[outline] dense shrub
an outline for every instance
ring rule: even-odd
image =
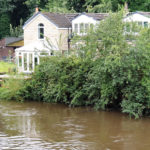
[[[26,84],[25,89],[22,90],[25,99],[40,100],[40,101],[49,102],[55,102],[63,103],[74,106],[79,106],[88,104],[87,100],[87,96],[84,87],[85,81],[86,83],[88,73],[92,65],[92,62],[91,62],[74,57],[68,57],[70,58],[64,57],[59,57],[55,56],[57,57],[45,58],[43,61],[39,66],[33,76],[31,81],[28,81]]]
[[[21,96],[20,90],[21,92],[21,90],[24,85],[24,81],[19,79],[9,78],[11,79],[7,79],[5,80],[1,83],[0,92],[0,100],[15,100],[22,101],[23,99]]]

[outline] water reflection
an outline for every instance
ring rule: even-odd
[[[150,144],[149,145],[150,137],[150,119],[148,118],[138,120],[130,119],[125,115],[123,115],[117,112],[95,112],[88,108],[76,108],[72,109],[62,105],[37,103],[35,102],[18,103],[14,102],[0,102],[0,147],[3,149],[33,149],[40,150],[51,149],[55,150],[59,149],[64,150],[128,150],[142,150],[149,150]]]

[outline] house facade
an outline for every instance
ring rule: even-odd
[[[86,35],[86,34],[88,30],[91,26],[95,26],[100,23],[101,20],[105,19],[108,15],[107,13],[75,13],[71,14],[49,13],[45,13],[39,12],[37,11],[30,19],[26,21],[23,27],[24,31],[24,46],[16,49],[16,58],[18,66],[20,72],[30,73],[34,71],[35,66],[40,63],[40,57],[42,57],[45,55],[50,55],[48,56],[54,55],[55,52],[59,52],[64,53],[70,50],[70,42],[72,35],[72,33],[74,33],[81,36]],[[150,13],[142,12],[137,12],[133,13],[128,13],[126,17],[124,19],[125,22],[136,22],[140,25],[144,26],[149,26],[150,20]]]
[[[80,13],[82,14],[77,13],[71,14],[49,13],[36,12],[30,19],[26,21],[23,27],[24,33],[24,46],[16,49],[16,57],[18,68],[20,72],[29,73],[33,72],[36,65],[40,63],[40,57],[41,57],[45,56],[42,54],[50,55],[54,55],[55,52],[59,52],[63,53],[68,52],[68,51],[70,47],[70,42],[71,36],[74,32],[79,35],[85,35],[88,29],[91,25],[95,25],[108,16],[108,14],[102,13]]]

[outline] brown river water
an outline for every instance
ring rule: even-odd
[[[0,102],[0,150],[65,150],[150,150],[150,118],[144,118],[137,120],[131,119],[126,115],[122,114],[118,112],[108,112],[100,111],[96,112],[89,108],[68,108],[67,106],[56,104],[52,104],[33,102],[18,103],[16,102]]]

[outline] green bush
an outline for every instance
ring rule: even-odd
[[[47,102],[51,102],[56,103],[56,102],[63,103],[74,106],[86,105],[87,96],[85,94],[84,87],[85,81],[86,83],[88,73],[92,65],[93,64],[88,61],[84,60],[74,57],[68,57],[70,58],[64,57],[59,57],[55,56],[57,57],[45,58],[44,58],[43,62],[39,65],[36,71],[33,75],[31,81],[27,81],[25,88],[22,95],[25,95],[24,99],[29,99]]]
[[[24,80],[22,80],[10,78],[11,79],[4,80],[0,88],[0,100],[15,100],[22,101],[23,99],[20,94],[21,94],[20,91],[22,88],[24,84]]]
[[[134,37],[134,41],[127,42],[124,32],[125,25],[122,20],[123,12],[119,13],[111,14],[106,20],[101,22],[97,29],[91,30],[90,33],[79,38],[81,45],[78,44],[76,56],[71,55],[67,57],[59,56],[48,57],[41,60],[41,64],[37,68],[31,79],[24,81],[23,84],[18,84],[21,88],[14,89],[9,88],[8,91],[1,88],[0,96],[6,96],[11,90],[12,95],[8,98],[22,98],[25,100],[31,100],[55,103],[64,103],[71,106],[91,106],[98,110],[99,109],[117,109],[134,117],[138,118],[144,115],[150,115],[150,44],[150,29],[143,29],[139,31],[139,35]],[[75,41],[77,42],[77,37],[75,37]]]

